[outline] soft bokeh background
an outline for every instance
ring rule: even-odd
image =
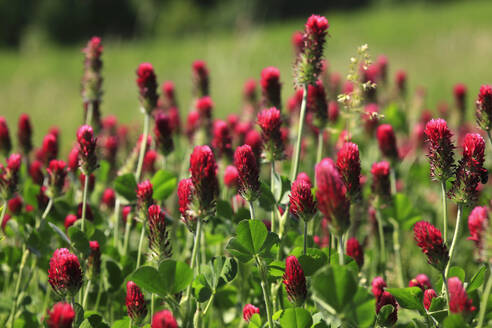
[[[470,109],[480,84],[492,82],[492,36],[492,1],[416,1],[348,1],[341,7],[338,1],[309,1],[296,11],[295,3],[278,1],[130,1],[93,1],[65,0],[41,1],[21,0],[15,5],[10,1],[0,0],[0,14],[3,18],[2,39],[3,45],[0,49],[0,83],[1,115],[6,116],[13,133],[18,115],[24,111],[32,116],[37,137],[44,135],[50,126],[57,125],[61,127],[63,145],[66,150],[83,118],[80,91],[83,58],[81,50],[91,35],[102,35],[104,44],[104,98],[102,108],[103,115],[114,114],[123,122],[140,121],[134,71],[140,62],[148,61],[155,65],[159,81],[171,80],[175,82],[182,114],[186,113],[191,101],[191,62],[197,58],[207,61],[211,74],[211,94],[216,106],[216,117],[222,117],[239,109],[243,82],[250,77],[259,78],[261,69],[270,65],[278,66],[282,73],[284,100],[293,93],[292,74],[293,54],[290,35],[296,30],[301,30],[308,14],[316,12],[326,15],[330,23],[330,36],[325,53],[333,70],[346,75],[350,58],[361,44],[368,43],[373,58],[385,53],[389,58],[391,75],[398,69],[407,70],[411,93],[417,85],[427,87],[427,107],[433,109],[440,100],[452,101],[452,86],[460,81],[468,85]]]

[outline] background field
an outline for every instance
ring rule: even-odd
[[[330,22],[330,38],[325,53],[334,70],[345,74],[348,68],[349,59],[359,45],[367,42],[374,57],[383,53],[389,57],[391,73],[400,68],[408,71],[410,87],[425,86],[428,90],[428,107],[432,109],[441,98],[452,102],[452,86],[458,82],[466,83],[471,91],[468,101],[471,106],[480,84],[491,82],[492,70],[490,63],[492,56],[492,1],[464,1],[438,5],[406,5],[383,8],[379,6],[353,12],[324,12]],[[207,32],[183,38],[159,38],[143,41],[104,40],[104,102],[102,108],[103,115],[115,114],[124,122],[140,121],[134,71],[140,62],[149,61],[156,67],[159,81],[174,80],[184,116],[189,106],[191,62],[196,59],[206,59],[211,72],[211,93],[216,105],[216,117],[238,110],[243,82],[250,77],[258,78],[263,67],[270,65],[278,66],[282,73],[284,99],[292,94],[292,67],[293,58],[290,40],[292,32],[303,27],[304,18],[255,27],[251,25],[240,30]],[[0,83],[1,115],[5,116],[15,132],[16,119],[21,112],[29,112],[34,122],[36,136],[42,136],[51,125],[61,126],[63,143],[66,150],[81,122],[80,78],[82,71],[82,55],[80,51],[84,44],[67,47],[54,46],[35,37],[24,40],[19,50],[0,50]]]

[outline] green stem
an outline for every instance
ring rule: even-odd
[[[137,183],[140,180],[143,164],[144,157],[147,145],[148,131],[149,130],[150,116],[149,114],[145,113],[144,120],[143,135],[142,139],[140,143],[140,149],[137,167],[135,177],[136,175],[136,179]]]
[[[86,309],[87,301],[89,292],[91,285],[91,280],[88,280],[87,284],[83,298],[82,307],[85,311]]]
[[[393,163],[392,166],[390,170],[390,174],[391,190],[391,194],[394,195],[396,194],[396,171]]]
[[[10,328],[14,328],[15,318],[15,317],[17,310],[18,297],[20,292],[20,288],[22,277],[23,270],[29,254],[29,250],[28,249],[24,249],[20,265],[19,272],[16,283],[15,287],[14,296],[11,312],[10,317],[11,317]]]
[[[54,202],[52,196],[51,198],[50,196],[49,201],[41,217],[41,222],[46,219],[52,207]]]
[[[248,201],[250,213],[250,217],[252,221],[253,220],[255,219],[255,212],[254,208],[253,201]]]
[[[8,205],[8,203],[6,199],[4,202],[0,216],[0,223],[3,222],[7,209]]]
[[[380,245],[380,257],[379,261],[380,265],[380,269],[382,269],[383,273],[383,277],[384,275],[385,270],[383,269],[386,263],[386,254],[385,243],[383,225],[383,220],[382,220],[380,211],[378,206],[376,206],[376,218],[378,226],[378,230]]]
[[[303,250],[303,254],[306,255],[307,250],[307,246],[308,230],[308,222],[304,220],[304,237]]]
[[[293,164],[291,174],[291,181],[294,181],[299,169],[299,164],[301,149],[301,143],[303,131],[305,116],[306,112],[307,96],[307,84],[303,84],[303,96],[301,105],[300,116],[298,126],[298,131],[296,144],[295,151],[293,159]]]
[[[458,208],[456,221],[456,225],[452,241],[449,252],[449,259],[444,272],[444,275],[447,280],[448,277],[449,269],[453,259],[455,253],[459,235],[460,235],[461,229],[462,213],[462,209],[463,205],[462,204],[458,204]]]
[[[443,235],[444,243],[447,244],[447,232],[448,228],[447,209],[447,203],[446,186],[446,182],[441,180],[442,205],[443,217]]]
[[[400,243],[399,224],[395,221],[397,220],[392,219],[391,221],[393,225],[393,243],[396,260],[396,263],[398,270],[399,287],[403,288],[404,287],[404,283],[403,266],[401,256],[401,251],[400,253],[401,247]]]
[[[82,232],[84,232],[85,226],[86,208],[87,200],[88,190],[90,174],[91,173],[85,172],[84,186],[83,193],[82,211],[82,215],[81,228]]]
[[[213,301],[215,294],[215,292],[214,292],[209,299],[209,300],[205,308],[202,313],[202,314],[204,317],[207,313],[209,308]]]
[[[153,292],[151,295],[151,314],[150,318],[153,318],[154,314],[155,304],[155,295]]]
[[[481,328],[483,326],[485,315],[490,293],[492,288],[492,265],[489,265],[489,276],[482,298],[480,306],[479,318],[477,328]],[[490,137],[490,132],[488,132],[488,133]]]
[[[492,146],[492,138],[490,130],[487,130],[487,132],[488,138]]]
[[[272,316],[272,310],[271,306],[270,297],[267,286],[268,286],[268,283],[264,265],[262,263],[260,258],[256,255],[255,256],[255,260],[262,280],[261,283],[264,299],[267,315],[268,323],[270,328],[274,328]]]
[[[95,309],[93,309],[97,312],[99,306],[102,293],[102,279],[99,279],[98,289],[97,294],[95,306]]]
[[[274,160],[271,161],[270,183],[270,189],[272,193],[273,195],[274,193],[275,173],[275,164]],[[275,232],[276,230],[275,214],[275,210],[274,208],[271,212],[271,231]]]
[[[87,108],[85,124],[87,125],[91,125],[92,118],[93,114],[93,105],[92,101],[88,101]]]
[[[448,310],[448,314],[451,315],[449,300],[449,296],[448,289],[447,279],[444,272],[442,274],[443,283],[442,287],[443,291],[444,294],[445,292],[445,296],[447,304]]]
[[[194,238],[194,242],[190,261],[190,266],[193,271],[195,268],[196,261],[200,238],[201,232],[202,226],[201,228],[202,223],[200,218],[197,218],[197,225]],[[189,320],[191,313],[191,283],[186,290],[187,310],[187,319]]]
[[[318,136],[317,151],[316,162],[314,163],[318,163],[321,161],[323,154],[323,149],[324,139],[323,132],[324,134],[324,129],[320,129]]]
[[[120,217],[119,219],[120,213],[120,200],[117,196],[116,199],[114,211],[114,218],[115,220],[114,225],[113,244],[113,245],[116,249],[121,250],[119,240],[119,223]]]
[[[341,235],[339,236],[338,237],[338,245],[339,263],[340,265],[344,265],[344,253],[343,236]]]
[[[129,238],[130,230],[132,219],[128,216],[126,220],[125,229],[124,239],[123,248],[123,255],[129,255],[127,254],[129,243]]]
[[[137,257],[136,269],[138,269],[140,265],[141,256],[142,252],[143,245],[143,241],[145,234],[145,224],[146,223],[142,222],[142,227],[139,241]]]

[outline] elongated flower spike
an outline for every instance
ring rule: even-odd
[[[406,94],[407,84],[407,76],[406,71],[402,70],[400,70],[396,72],[395,77],[395,81],[397,88],[397,89],[399,96],[403,98]]]
[[[226,158],[232,158],[232,139],[229,128],[226,122],[222,120],[216,120],[213,125],[213,131],[212,146],[216,153],[219,158],[223,156]]]
[[[371,291],[375,298],[378,299],[382,294],[387,286],[387,285],[383,278],[379,276],[378,276],[374,278],[371,283],[372,288]]]
[[[289,301],[298,306],[302,305],[306,299],[307,295],[307,291],[306,282],[305,276],[301,266],[298,260],[295,256],[288,256],[286,259],[286,263],[285,272],[283,276],[283,283],[285,286],[287,294]]]
[[[192,211],[191,206],[193,202],[195,192],[193,184],[191,178],[180,180],[177,191],[178,197],[179,210],[181,214],[181,218],[187,227],[191,232],[194,232],[196,227],[196,217]]]
[[[90,252],[89,256],[87,260],[87,279],[92,280],[90,279],[94,279],[99,275],[101,266],[101,252],[99,243],[96,241],[90,241],[89,244],[90,248]]]
[[[371,189],[374,195],[378,197],[381,200],[387,202],[391,200],[391,193],[390,170],[390,166],[389,162],[384,161],[378,162],[373,164],[371,170],[372,178],[372,182]]]
[[[359,267],[361,269],[364,263],[364,255],[362,247],[358,241],[355,237],[353,237],[347,240],[346,249],[346,254],[351,257],[352,257]]]
[[[52,133],[48,133],[44,138],[42,144],[42,145],[39,156],[39,160],[43,161],[46,165],[48,165],[50,161],[57,158],[59,150],[58,139],[57,135],[56,135]]]
[[[383,306],[388,305],[392,305],[394,309],[392,313],[387,317],[386,322],[383,323],[383,326],[387,326],[391,327],[392,326],[397,322],[398,318],[398,304],[395,297],[385,290],[380,296],[377,301],[376,304],[376,312],[378,315],[380,311]]]
[[[424,291],[428,289],[432,288],[432,286],[430,280],[428,276],[424,274],[418,274],[416,277],[409,281],[409,287],[418,287],[422,289]]]
[[[335,124],[338,120],[340,113],[339,105],[338,105],[337,101],[336,101],[333,100],[328,103],[328,121],[333,124]]]
[[[229,188],[234,189],[238,189],[240,182],[239,177],[239,173],[237,169],[234,165],[228,165],[225,170],[224,175],[224,185]]]
[[[269,162],[277,160],[281,160],[285,157],[284,143],[282,139],[282,135],[281,128],[282,121],[280,111],[274,107],[265,109],[258,114],[257,119],[257,123],[260,127],[262,131],[262,137],[264,149],[264,155],[265,159]]]
[[[114,190],[114,189],[107,187],[104,191],[101,198],[101,202],[108,210],[112,210],[114,208],[116,200],[116,194]]]
[[[300,54],[301,54],[304,48],[304,33],[300,31],[295,31],[292,35],[291,39],[293,48],[295,53],[296,57]]]
[[[174,144],[173,140],[171,122],[170,117],[166,114],[162,113],[158,113],[155,118],[155,122],[154,133],[156,140],[158,150],[165,156],[169,155],[174,149]]]
[[[428,263],[434,267],[442,273],[446,266],[449,259],[449,255],[448,250],[446,246],[443,241],[440,230],[438,229],[428,222],[424,221],[420,221],[415,224],[413,229],[414,233],[414,238],[418,245],[421,249],[423,253],[427,256]]]
[[[69,303],[57,302],[49,312],[48,310],[48,316],[46,320],[46,325],[47,323],[48,328],[72,328],[72,324],[75,318],[76,314],[72,306]]]
[[[147,309],[146,302],[139,286],[132,281],[128,281],[126,287],[127,292],[126,297],[126,303],[127,311],[128,315],[134,323],[138,324],[146,317],[147,313]]]
[[[139,97],[141,105],[144,111],[149,114],[156,108],[157,104],[158,96],[157,89],[158,87],[156,75],[153,68],[152,64],[148,63],[141,63],[136,71],[137,77],[136,83],[139,89]]]
[[[466,85],[462,83],[459,83],[454,86],[453,91],[456,106],[460,113],[462,119],[464,117],[466,111],[466,107],[467,89]]]
[[[6,167],[0,164],[0,197],[7,200],[13,197],[18,188],[21,163],[21,156],[18,154],[13,154],[7,159],[7,163]]]
[[[18,141],[21,151],[25,156],[29,154],[33,147],[32,144],[32,127],[29,115],[25,114],[21,114],[19,118],[18,125],[18,129],[17,133]]]
[[[393,129],[391,125],[387,124],[381,124],[378,128],[376,133],[380,150],[383,155],[387,158],[391,160],[397,160],[399,156],[398,151],[395,134]]]
[[[149,248],[151,252],[151,258],[157,262],[165,258],[168,258],[172,256],[172,251],[171,244],[168,237],[168,233],[167,226],[165,220],[165,214],[159,205],[151,205],[148,209],[148,213],[147,217],[148,221],[148,227],[149,231],[148,235],[149,239]]]
[[[84,174],[89,175],[98,167],[98,162],[96,152],[97,139],[94,135],[92,127],[88,125],[83,125],[78,129],[77,133],[77,137],[79,148],[79,156],[80,166]]]
[[[328,20],[325,17],[317,15],[311,15],[306,22],[303,37],[303,48],[297,57],[295,71],[296,83],[300,86],[307,84],[314,84],[319,77],[322,70],[322,59],[324,47],[329,26]]]
[[[248,201],[252,201],[256,200],[259,195],[260,186],[259,177],[259,172],[258,162],[253,152],[253,151],[249,145],[244,145],[237,148],[234,154],[234,166],[237,168],[239,181],[239,192],[244,199]]]
[[[65,185],[67,173],[68,173],[65,162],[61,160],[52,160],[49,165],[49,166],[46,170],[48,174],[48,178],[49,190],[53,197],[56,197],[60,195]]]
[[[177,101],[176,98],[175,86],[173,82],[171,81],[165,81],[162,85],[161,90],[162,88],[162,93],[164,100],[164,101],[163,105],[164,109],[169,109],[173,107],[178,107]]]
[[[267,67],[262,70],[260,82],[262,90],[263,101],[263,107],[267,108],[270,107],[275,107],[280,110],[282,108],[281,97],[281,93],[280,72],[277,67]]]
[[[200,210],[206,212],[214,210],[216,198],[219,192],[219,188],[217,176],[217,166],[214,154],[213,153],[209,146],[203,145],[205,146],[196,146],[193,151],[190,157],[190,168],[191,176],[197,200],[199,204]]]
[[[206,63],[202,60],[196,60],[192,65],[192,70],[193,92],[194,96],[198,98],[210,95],[209,94],[209,72]]]
[[[468,297],[468,296],[462,283],[458,277],[452,277],[448,279],[449,308],[452,313],[463,313],[467,314],[476,310],[476,308],[472,303],[472,299]]]
[[[70,295],[72,296],[76,294],[82,285],[83,281],[83,276],[81,267],[77,256],[73,254],[66,248],[61,248],[56,250],[50,260],[48,274],[48,280],[55,292],[61,296]]]
[[[476,103],[476,119],[477,123],[484,131],[489,132],[492,127],[492,85],[481,85],[480,89]]]
[[[312,186],[308,176],[307,180],[303,175],[299,174],[296,180],[292,184],[291,189],[291,193],[289,194],[290,208],[289,206],[290,213],[296,216],[305,221],[308,221],[313,218],[317,211],[316,201],[315,201],[311,190]]]
[[[2,156],[7,157],[10,153],[12,149],[12,144],[8,127],[7,123],[4,117],[0,117],[0,152],[4,155]]]
[[[262,144],[262,139],[261,135],[257,130],[253,129],[251,129],[246,135],[244,139],[244,144],[245,144],[249,145],[252,149],[258,161],[259,162],[260,162],[263,143]]]
[[[243,309],[243,319],[247,322],[249,322],[251,318],[254,314],[259,314],[260,312],[259,308],[251,304],[246,304]]]
[[[472,240],[475,244],[479,260],[483,260],[484,250],[484,244],[486,237],[486,231],[489,224],[489,219],[487,207],[483,206],[476,206],[472,211],[469,216],[468,221],[468,226],[471,236],[466,239]]]
[[[176,320],[173,315],[169,310],[162,310],[162,311],[155,313],[152,319],[152,322],[151,327],[154,328],[178,328],[178,326]]]
[[[432,299],[438,296],[434,289],[429,288],[431,289],[426,289],[424,292],[423,305],[428,312],[432,303]]]
[[[344,182],[351,200],[359,200],[361,196],[361,188],[360,184],[361,168],[359,152],[359,148],[355,143],[349,142],[345,142],[342,147],[338,152],[337,157],[337,167]]]
[[[153,187],[152,183],[148,180],[145,180],[137,185],[137,191],[136,189],[137,199],[137,204],[139,211],[143,214],[145,213],[150,206],[154,203],[153,196]]]
[[[379,68],[379,73],[380,79],[383,84],[386,84],[387,82],[388,76],[388,58],[384,55],[380,55],[377,59],[377,64]]]
[[[446,121],[442,119],[432,119],[427,122],[424,133],[429,146],[428,149],[428,156],[430,163],[430,170],[432,179],[439,181],[445,181],[452,176],[455,167],[454,160],[454,151],[455,147],[451,140],[452,134],[447,125]]]
[[[100,120],[101,116],[99,108],[102,100],[102,95],[103,93],[102,88],[103,78],[101,73],[103,65],[101,58],[103,50],[101,38],[97,37],[93,37],[87,44],[86,48],[82,49],[85,55],[84,62],[84,73],[82,79],[82,95],[84,106],[84,120],[88,113],[88,106],[92,106],[92,121],[87,123],[94,125],[98,131],[102,125]]]

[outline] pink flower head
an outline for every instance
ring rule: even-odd
[[[304,36],[303,32],[299,31],[295,31],[292,35],[291,39],[293,48],[296,55],[296,56],[303,52],[304,44]]]
[[[195,106],[198,112],[200,117],[202,120],[206,120],[211,119],[212,115],[212,111],[214,106],[214,104],[209,96],[206,96],[201,98],[197,99]]]
[[[126,220],[131,220],[132,218],[131,216],[129,218],[129,214],[130,216],[133,208],[130,206],[124,206],[122,212],[122,219],[125,224],[128,221]]]
[[[147,211],[148,207],[152,205],[154,203],[153,196],[153,187],[152,183],[148,180],[145,180],[137,185],[137,191],[136,189],[138,209],[139,207],[140,211]]]
[[[139,323],[144,319],[147,314],[147,308],[143,293],[137,284],[132,281],[128,281],[126,287],[126,306],[128,315],[134,323]]]
[[[17,136],[19,145],[24,155],[27,155],[32,149],[32,126],[30,120],[29,115],[25,114],[21,114],[19,118]]]
[[[249,145],[242,145],[237,148],[234,154],[234,164],[237,169],[239,178],[239,192],[246,200],[251,201],[255,200],[258,196],[260,187],[259,176],[259,169],[255,155],[252,149]]]
[[[195,224],[196,222],[195,218],[191,212],[191,205],[193,201],[193,198],[195,191],[191,178],[187,178],[189,179],[184,179],[179,182],[177,191],[178,197],[179,209],[183,222],[186,224],[190,231],[194,231]]]
[[[274,107],[266,109],[260,112],[257,117],[257,123],[260,127],[262,131],[262,136],[266,159],[270,161],[275,160],[279,160],[283,159],[284,155],[284,144],[282,138],[281,127],[282,121],[280,111]]]
[[[106,188],[103,193],[101,200],[101,203],[104,204],[105,207],[110,210],[114,208],[116,199],[116,195],[114,189],[110,188]]]
[[[61,296],[64,296],[68,294],[72,296],[76,294],[82,285],[83,281],[83,276],[81,267],[77,256],[73,254],[66,248],[60,248],[55,251],[49,263],[48,280],[55,292]]]
[[[96,147],[97,143],[97,139],[94,135],[92,127],[88,125],[83,125],[78,129],[77,134],[77,138],[79,146],[79,151],[80,165],[82,169],[85,174],[89,174],[93,172],[98,166],[97,162]]]
[[[165,218],[165,214],[159,205],[151,205],[148,209],[147,220],[148,218],[148,225],[149,249],[150,249],[152,258],[156,261],[161,261],[162,259],[171,257],[172,253],[171,245],[168,237],[168,233]]]
[[[436,292],[433,289],[429,288],[430,289],[425,289],[424,292],[423,304],[426,310],[429,311],[430,308],[432,303],[432,299],[438,296]]]
[[[339,109],[338,102],[333,100],[328,103],[328,118],[329,122],[334,123],[336,123],[338,120],[340,111]]]
[[[468,313],[472,312],[476,310],[472,303],[472,299],[468,298],[467,294],[462,283],[458,277],[450,277],[447,283],[449,298],[449,308],[452,313],[464,313],[462,312]]]
[[[353,258],[358,265],[361,269],[364,263],[364,257],[363,248],[355,237],[353,237],[347,240],[346,249],[346,254],[352,258]]]
[[[286,259],[286,263],[285,272],[283,276],[283,283],[284,283],[289,301],[298,306],[303,304],[307,296],[307,292],[306,281],[304,273],[302,268],[298,260],[295,256],[288,256]]]
[[[308,221],[317,213],[316,201],[315,201],[311,190],[312,186],[309,180],[309,176],[307,179],[303,175],[299,174],[296,180],[292,184],[291,188],[291,192],[289,195],[290,205],[289,209],[290,213],[304,220],[304,221]]]
[[[476,206],[472,211],[469,216],[468,221],[468,226],[470,233],[470,237],[468,237],[468,240],[472,240],[475,244],[480,259],[484,258],[483,257],[484,243],[484,239],[486,236],[486,230],[488,226],[488,222],[489,220],[487,207],[483,206]]]
[[[418,287],[422,289],[424,291],[427,289],[431,289],[432,287],[430,280],[428,276],[424,274],[418,274],[416,277],[409,281],[409,287]]]
[[[398,159],[398,150],[396,142],[396,138],[392,126],[388,124],[383,124],[378,127],[377,131],[377,135],[378,143],[381,153],[386,157],[390,159],[394,160]]]
[[[68,214],[65,218],[64,222],[65,230],[68,231],[68,228],[72,226],[77,220],[77,216],[73,214]]]
[[[263,69],[261,73],[261,78],[260,83],[262,88],[263,102],[263,107],[275,107],[279,109],[283,108],[282,107],[281,100],[281,93],[280,72],[278,68],[270,66]]]
[[[197,110],[194,110],[190,111],[187,117],[186,132],[186,134],[189,140],[192,140],[195,134],[199,127],[200,121],[200,115]]]
[[[79,165],[79,151],[78,146],[74,146],[71,150],[69,154],[67,164],[68,162],[68,167],[71,172],[75,172],[78,169]]]
[[[428,157],[430,161],[430,169],[432,178],[438,181],[446,181],[453,174],[454,168],[454,146],[451,140],[452,134],[447,125],[446,121],[442,119],[432,119],[427,122],[424,132],[429,146],[428,153]]]
[[[58,139],[56,135],[52,133],[48,133],[44,138],[42,143],[42,147],[40,152],[41,158],[39,159],[43,161],[46,165],[52,160],[57,158],[58,156],[59,147],[58,143]]]
[[[252,129],[246,133],[244,140],[244,143],[250,146],[252,149],[255,155],[255,157],[259,160],[261,156],[262,148],[263,144],[261,134],[256,130]]]
[[[392,326],[397,322],[398,318],[397,314],[398,310],[398,305],[396,300],[395,297],[385,290],[380,296],[377,301],[376,306],[376,312],[378,315],[380,311],[383,306],[388,305],[392,305],[394,309],[393,311],[388,317],[385,323],[384,322],[384,326]]]
[[[395,81],[399,95],[403,97],[404,96],[406,92],[407,76],[406,72],[404,70],[400,70],[396,72],[395,77]]]
[[[255,79],[251,78],[245,82],[243,89],[243,95],[245,102],[251,104],[255,104],[257,100],[257,83]]]
[[[384,55],[381,55],[377,58],[377,62],[376,62],[379,68],[380,76],[381,80],[385,85],[387,82],[388,62],[388,58]]]
[[[219,191],[217,176],[217,166],[214,154],[213,153],[209,146],[203,145],[205,146],[196,146],[193,151],[190,157],[190,167],[191,177],[193,184],[201,210],[208,210],[212,209]]]
[[[195,97],[203,97],[209,95],[209,72],[206,63],[202,60],[195,60],[192,65],[192,70],[193,90]]]
[[[212,146],[216,153],[218,157],[224,156],[228,158],[232,155],[232,139],[228,125],[225,121],[221,120],[214,121],[213,130]]]
[[[34,160],[31,164],[29,168],[29,174],[34,183],[41,185],[43,184],[44,178],[43,170],[42,169],[43,165],[40,161],[36,160]]]
[[[5,118],[0,116],[0,152],[6,157],[8,156],[12,148],[12,145],[9,131],[7,123]]]
[[[156,75],[153,68],[152,64],[148,63],[141,63],[138,68],[136,72],[137,76],[136,82],[139,89],[139,96],[142,108],[149,114],[156,108],[157,104],[158,97],[157,90],[158,87]]]
[[[420,221],[415,224],[413,229],[414,233],[414,238],[418,245],[421,249],[423,253],[427,256],[428,262],[430,264],[440,271],[443,271],[449,259],[449,256],[447,248],[443,241],[440,230],[438,229],[428,222],[424,221]]]
[[[259,314],[260,312],[259,308],[251,304],[246,304],[243,309],[243,319],[247,322],[249,322],[251,318],[254,314]]]
[[[321,80],[317,80],[316,82],[308,87],[307,104],[307,111],[314,115],[314,126],[319,128],[323,128],[326,124],[328,117],[328,105],[326,99],[326,95],[324,86]]]
[[[48,328],[72,328],[72,324],[75,318],[76,313],[70,304],[62,302],[57,302],[53,307],[48,313],[48,317],[46,321]]]
[[[8,201],[8,208],[9,212],[13,215],[19,215],[22,210],[23,203],[22,198],[18,195],[16,195]]]
[[[178,328],[178,325],[172,313],[168,310],[163,310],[154,314],[152,321],[151,328]]]
[[[350,225],[350,203],[346,194],[347,193],[345,185],[335,165],[331,159],[325,158],[315,166],[315,173],[316,183],[318,187],[316,191],[316,197],[319,210],[329,219],[333,234],[340,236],[347,230]]]
[[[6,167],[0,164],[0,196],[4,199],[10,199],[14,194],[17,190],[19,183],[19,173],[21,165],[21,156],[18,154],[11,154],[7,160]]]
[[[453,90],[456,106],[460,112],[464,115],[466,107],[466,101],[467,89],[466,85],[462,83],[459,83],[454,86]]]
[[[155,118],[155,123],[154,132],[158,149],[165,156],[169,155],[174,149],[174,144],[172,136],[172,132],[171,120],[169,115],[162,113],[158,113]]]
[[[374,278],[371,283],[372,288],[371,290],[376,299],[378,299],[382,294],[387,286],[387,285],[383,278],[379,276],[378,276]]]
[[[384,161],[378,162],[373,164],[371,170],[372,177],[373,179],[371,187],[372,191],[375,195],[379,197],[383,200],[389,200],[391,197],[390,169],[389,162]]]
[[[165,102],[165,108],[176,107],[177,107],[177,102],[175,92],[175,86],[173,82],[171,81],[165,81],[162,85],[161,90],[162,88],[162,92]]]
[[[489,131],[492,127],[492,85],[481,85],[480,89],[476,103],[476,120],[478,125],[485,131]]]
[[[49,166],[46,170],[48,174],[48,181],[50,189],[54,197],[60,194],[65,184],[67,173],[68,173],[65,162],[61,160],[53,160],[49,162]]]
[[[237,168],[233,165],[228,165],[225,170],[224,175],[224,185],[228,187],[228,188],[237,189],[239,186],[239,174]]]
[[[351,199],[359,199],[361,191],[360,183],[361,167],[359,153],[359,149],[356,143],[349,142],[345,142],[341,148],[338,152],[337,157],[337,167],[344,182],[348,193]]]

